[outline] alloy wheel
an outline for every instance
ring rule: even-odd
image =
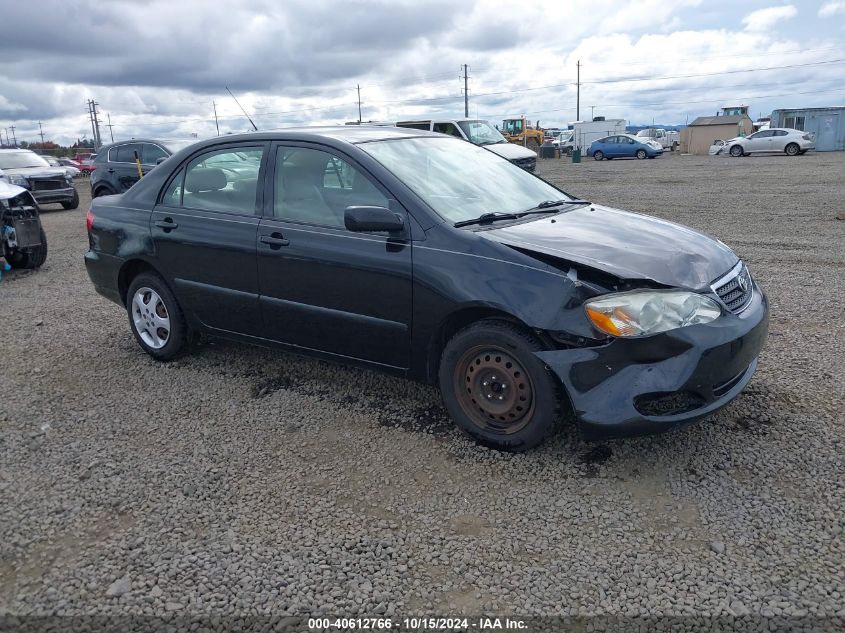
[[[141,287],[136,292],[132,301],[132,310],[133,322],[137,332],[145,344],[154,349],[160,349],[166,345],[170,337],[171,325],[169,314],[166,306],[160,295],[154,290],[148,287]]]

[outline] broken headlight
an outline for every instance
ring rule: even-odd
[[[18,174],[8,174],[7,177],[9,184],[26,188],[30,187],[28,181],[25,177]]]
[[[691,325],[710,322],[720,316],[722,310],[715,301],[701,294],[686,291],[668,290],[640,290],[606,295],[587,301],[584,305],[587,316],[597,329],[613,336],[622,337],[632,337],[645,336]]]

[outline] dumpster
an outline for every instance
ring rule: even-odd
[[[572,163],[580,163],[581,161],[581,152],[580,148],[577,148],[572,151]]]

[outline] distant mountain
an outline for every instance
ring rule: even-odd
[[[687,126],[685,125],[671,125],[659,123],[654,124],[632,125],[626,126],[626,131],[635,132],[645,129],[654,128],[678,131]]]

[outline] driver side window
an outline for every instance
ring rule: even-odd
[[[277,149],[274,183],[274,217],[285,220],[344,229],[344,213],[347,206],[370,206],[389,207],[389,200],[366,175],[343,159],[328,152],[307,148],[282,146]]]

